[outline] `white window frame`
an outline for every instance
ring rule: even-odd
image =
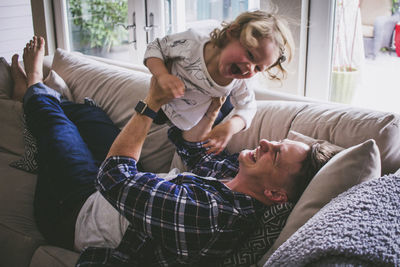
[[[331,67],[332,61],[332,54],[334,26],[335,6],[336,0],[318,0],[314,1],[310,0],[309,19],[309,29],[306,65],[306,79],[305,96],[325,101],[329,101],[330,81],[332,69]]]

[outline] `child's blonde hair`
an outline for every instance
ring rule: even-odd
[[[294,43],[292,35],[285,20],[277,15],[258,10],[251,12],[245,12],[239,15],[234,21],[229,23],[223,22],[222,24],[222,29],[216,28],[210,34],[211,42],[219,48],[225,47],[229,41],[229,37],[237,38],[244,46],[251,47],[257,47],[259,42],[257,41],[262,38],[267,38],[271,40],[276,44],[280,51],[280,55],[277,61],[274,63],[266,70],[270,79],[275,79],[280,80],[279,73],[281,73],[281,77],[285,77],[287,71],[281,64],[286,60],[290,61],[292,59],[294,52]],[[275,73],[271,71],[275,66],[279,70]]]

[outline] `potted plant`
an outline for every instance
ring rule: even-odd
[[[359,66],[362,55],[356,53],[363,50],[362,44],[361,23],[360,18],[359,1],[349,0],[338,0],[336,8],[335,26],[333,58],[333,66],[331,80],[330,100],[332,101],[344,103],[351,103],[356,89],[359,82],[360,72]]]
[[[108,53],[114,45],[120,45],[122,40],[121,36],[128,34],[121,25],[127,24],[127,0],[69,0],[69,10],[73,24],[77,28],[72,31],[73,37],[72,39],[79,43],[80,51],[85,50],[92,50],[92,54],[101,54]]]

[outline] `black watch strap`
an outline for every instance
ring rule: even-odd
[[[148,106],[144,101],[140,100],[139,101],[136,106],[135,109],[139,114],[145,115],[153,119],[154,120],[157,115],[157,113],[148,107]]]

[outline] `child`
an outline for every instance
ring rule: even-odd
[[[249,127],[256,111],[256,104],[253,90],[248,87],[244,80],[253,77],[256,73],[267,71],[271,79],[279,79],[276,73],[270,72],[275,66],[282,75],[286,73],[281,64],[286,58],[291,59],[293,46],[291,33],[283,21],[275,15],[260,11],[242,13],[232,23],[222,23],[222,29],[214,29],[209,36],[205,36],[191,29],[184,32],[166,36],[161,39],[157,39],[148,45],[144,58],[144,63],[156,79],[160,87],[165,90],[180,90],[185,95],[175,99],[161,108],[172,124],[183,130],[188,130],[198,123],[203,116],[207,116],[206,112],[211,102],[211,97],[225,97],[229,95],[234,108],[230,119],[214,127],[208,136],[208,142],[205,146],[210,148],[209,153],[218,153],[223,150],[232,136],[236,133]],[[170,64],[170,69],[166,67]]]

